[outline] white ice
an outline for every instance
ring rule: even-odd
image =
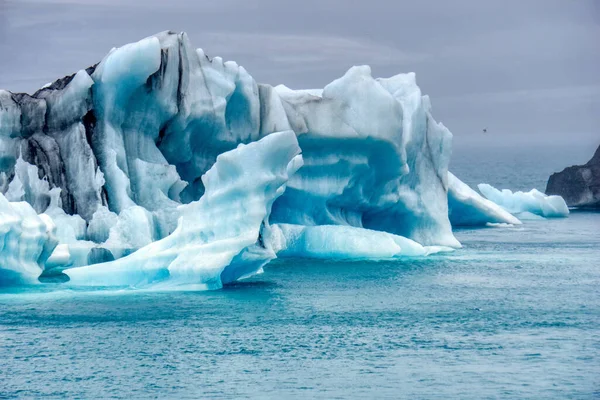
[[[429,99],[422,95],[413,74],[401,74],[388,79],[374,79],[368,66],[352,67],[345,75],[326,86],[322,91],[295,91],[280,85],[274,91],[260,86],[270,101],[269,121],[281,120],[277,126],[288,123],[298,136],[305,163],[304,167],[291,179],[286,192],[274,205],[272,222],[309,226],[336,225],[382,231],[409,238],[424,245],[461,246],[453,235],[448,217],[447,196],[447,171],[451,147],[451,133],[432,118]]]
[[[259,270],[274,254],[274,245],[281,256],[382,258],[426,254],[446,247],[460,248],[451,226],[502,226],[521,222],[502,207],[510,208],[507,194],[490,202],[448,172],[452,135],[446,127],[433,119],[430,99],[422,94],[413,72],[384,79],[373,77],[369,66],[355,66],[323,89],[301,90],[258,84],[242,66],[218,57],[210,58],[200,49],[194,49],[185,34],[166,32],[114,49],[96,66],[50,85],[33,97],[22,97],[0,90],[0,190],[11,201],[25,201],[57,223],[60,244],[46,265],[58,270],[100,263],[68,272],[78,284],[143,285],[156,281],[175,286],[190,284],[213,288]],[[541,214],[564,212],[557,200],[529,193],[539,203]],[[528,208],[517,213],[524,219],[531,218],[532,203],[519,199]],[[298,147],[302,150],[303,166],[299,165]]]
[[[315,226],[306,226],[286,224],[274,224],[272,228],[272,243],[278,257],[316,258],[327,259],[377,259],[424,256],[442,251],[452,251],[452,248],[440,246],[423,246],[412,240],[385,232],[346,226],[327,225]]]
[[[39,179],[38,167],[25,162],[20,155],[16,162],[15,169],[15,176],[9,185],[6,193],[6,197],[9,201],[14,202],[24,201],[30,204],[34,209],[38,213],[44,212],[50,203],[49,183],[44,179]]]
[[[513,193],[510,189],[499,190],[488,184],[479,184],[478,189],[486,198],[500,206],[512,214],[519,216],[521,219],[521,214],[526,213],[532,214],[547,218],[566,217],[570,214],[567,204],[561,196],[554,195],[550,196],[546,195],[535,188],[528,192],[517,191]],[[526,214],[522,217],[529,219]]]
[[[34,209],[27,202],[10,202],[0,193],[0,286],[16,284],[33,284],[38,282],[38,278],[44,270],[46,262],[58,242],[55,236],[56,229],[54,224],[50,218],[44,215],[37,215]]]
[[[520,220],[495,203],[483,197],[451,173],[449,171],[448,176],[448,202],[450,217],[453,226],[485,226],[489,224],[507,224],[512,225],[521,224]]]
[[[98,286],[127,286],[144,287],[150,285],[162,289],[216,289],[223,285],[259,272],[266,263],[276,256],[265,236],[269,237],[269,216],[273,202],[283,193],[288,179],[303,164],[294,132],[287,131],[273,134],[259,141],[240,146],[234,150],[219,155],[216,164],[202,177],[205,193],[199,201],[181,207],[181,215],[176,230],[169,236],[144,247],[131,255],[112,262],[65,270],[73,285]]]

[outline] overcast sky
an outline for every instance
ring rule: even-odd
[[[484,126],[493,137],[547,138],[551,140],[600,140],[600,0],[506,0],[496,1],[462,0],[444,1],[354,0],[102,0],[0,0],[0,89],[31,92],[48,82],[98,62],[110,49],[164,30],[186,31],[195,46],[203,48],[209,55],[237,61],[260,82],[275,84],[283,83],[293,88],[321,87],[341,75],[352,65],[371,64],[375,76],[388,76],[401,72],[415,71],[423,92],[431,96],[436,119],[446,124],[457,137],[480,137]]]

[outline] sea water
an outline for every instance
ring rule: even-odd
[[[164,292],[67,290],[58,282],[35,289],[0,292],[0,398],[300,398],[600,398],[600,213],[573,212],[569,218],[528,222],[519,227],[458,230],[455,234],[465,247],[453,253],[417,259],[371,262],[329,262],[309,260],[277,260],[265,268],[266,273],[214,292]],[[543,190],[547,175],[570,164],[585,162],[594,149],[508,149],[502,150],[464,148],[456,150],[451,169],[469,184],[488,182],[499,188]]]

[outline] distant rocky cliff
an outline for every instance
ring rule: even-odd
[[[562,196],[570,207],[593,208],[600,208],[600,145],[591,160],[584,165],[565,168],[562,172],[552,174],[547,182],[546,194],[554,194]]]

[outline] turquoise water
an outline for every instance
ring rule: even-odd
[[[455,233],[465,247],[451,254],[411,260],[370,262],[330,262],[299,260],[279,260],[266,267],[265,273],[220,291],[169,293],[118,291],[72,291],[53,283],[35,291],[16,291],[0,294],[0,398],[150,398],[583,398],[600,398],[600,213],[577,213],[566,219],[527,222],[521,227],[462,230]],[[547,179],[538,171],[548,163],[523,163],[523,168],[505,167],[498,161],[486,181],[499,185],[513,178],[513,187]],[[482,169],[454,162],[455,173],[470,183],[477,180]],[[491,154],[480,165],[495,164]]]

